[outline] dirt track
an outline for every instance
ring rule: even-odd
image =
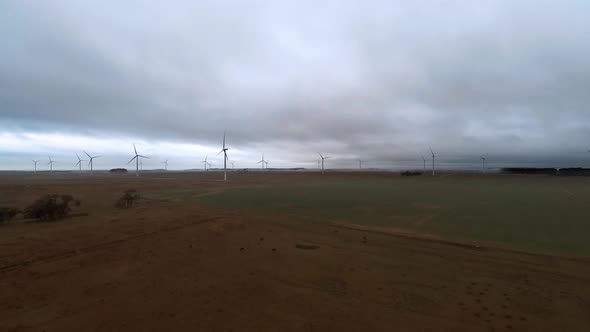
[[[315,176],[311,174],[267,175],[254,174],[235,176],[229,185],[217,181],[218,174],[201,175],[172,174],[138,179],[131,177],[0,177],[0,193],[18,205],[26,204],[43,193],[68,193],[82,199],[80,211],[89,215],[46,224],[25,223],[0,226],[0,330],[15,331],[328,331],[590,331],[590,260],[514,253],[488,248],[479,250],[420,239],[398,237],[378,232],[326,225],[297,223],[283,216],[259,215],[208,208],[178,200],[150,199],[131,210],[117,210],[111,205],[124,189],[135,188],[142,192],[199,188],[222,191],[227,186],[265,185],[273,182],[306,181]],[[300,243],[315,244],[318,249],[300,249],[295,246]]]

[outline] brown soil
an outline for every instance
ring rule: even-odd
[[[263,216],[240,211],[213,209],[178,199],[157,199],[149,193],[195,189],[222,190],[229,187],[312,180],[320,174],[235,174],[227,184],[218,181],[219,173],[206,174],[154,174],[137,179],[131,176],[11,175],[0,176],[0,199],[3,205],[23,206],[44,193],[72,194],[83,201],[77,216],[53,223],[16,223],[0,226],[0,331],[419,331],[590,331],[590,259],[521,253],[489,247],[476,248],[434,238],[340,225],[299,223],[282,216]],[[134,208],[122,211],[113,207],[114,201],[127,188],[134,188],[149,197]],[[344,176],[382,176],[377,174],[326,174],[332,178]],[[302,243],[317,246],[312,251],[296,248]]]

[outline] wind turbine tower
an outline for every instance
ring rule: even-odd
[[[320,154],[321,162],[321,167],[322,173],[323,175],[325,170],[324,166],[324,163],[325,159],[329,159],[331,157],[326,156],[325,158],[321,153],[318,152],[319,156]]]
[[[93,174],[93,159],[101,157],[100,155],[98,156],[91,156],[85,151],[83,152],[90,158],[89,161],[88,165],[90,166],[91,174],[92,176]]]
[[[431,148],[432,147],[429,147],[431,152],[432,160],[432,174],[434,177],[435,173],[435,160],[436,156]]]
[[[485,165],[487,157],[486,156],[482,156],[481,158],[482,162],[482,173],[485,173],[486,170]]]
[[[262,159],[256,163],[260,163],[261,165],[262,170],[264,170],[265,165],[264,152],[262,155]]]
[[[50,172],[53,172],[53,164],[56,163],[56,162],[51,159],[51,156],[48,156],[49,160],[48,164],[50,167]]]
[[[360,159],[358,159],[359,167],[359,169],[362,169],[362,160]]]
[[[86,161],[84,160],[82,160],[76,152],[76,156],[78,160],[78,161],[75,165],[75,166],[79,166],[79,173],[82,173],[82,161]]]
[[[139,170],[140,158],[145,158],[149,159],[148,157],[141,155],[139,155],[135,146],[135,144],[133,144],[135,155],[133,158],[131,158],[127,164],[131,163],[134,159],[136,162],[136,176],[139,176]]]
[[[32,160],[32,161],[34,164],[34,172],[36,175],[37,171],[37,163],[41,160]]]
[[[423,173],[426,173],[426,159],[422,154],[421,156],[423,160]]]
[[[204,164],[204,170],[207,171],[208,162],[207,161],[208,155],[206,155],[205,159],[202,161],[200,162]]]
[[[226,146],[226,134],[224,130],[223,142],[222,149],[218,154],[218,155],[222,153],[224,154],[224,181],[227,181],[227,162],[228,158],[227,153],[228,148]]]
[[[165,161],[161,163],[164,164],[165,168],[165,169],[167,172],[168,160]]]

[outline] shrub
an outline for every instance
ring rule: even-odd
[[[81,201],[75,199],[70,195],[57,195],[45,195],[35,201],[35,202],[25,209],[24,214],[25,218],[33,218],[39,221],[50,221],[60,219],[68,215],[71,210],[70,203],[79,206]]]
[[[4,208],[0,208],[0,223],[5,222],[7,222],[13,219],[17,214],[21,213],[20,209],[14,208],[10,208],[2,207]]]
[[[120,197],[116,203],[116,207],[121,208],[128,208],[132,207],[135,202],[140,198],[140,196],[135,189],[130,189],[125,191],[122,197]]]

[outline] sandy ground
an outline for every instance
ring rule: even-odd
[[[123,190],[134,187],[143,193],[200,188],[207,192],[238,186],[262,185],[287,181],[310,181],[319,174],[235,174],[228,185],[218,181],[219,174],[179,174],[151,175],[138,179],[131,177],[22,175],[0,175],[0,192],[3,205],[25,205],[43,193],[69,193],[82,200],[82,205],[75,213],[87,214],[52,223],[16,223],[0,226],[0,331],[590,331],[590,259],[518,253],[491,248],[476,249],[439,241],[401,237],[370,229],[354,229],[340,225],[298,223],[279,215],[254,215],[246,212],[214,209],[175,199],[146,199],[136,208],[125,210],[114,209],[113,203]],[[331,177],[360,175],[330,173]]]

